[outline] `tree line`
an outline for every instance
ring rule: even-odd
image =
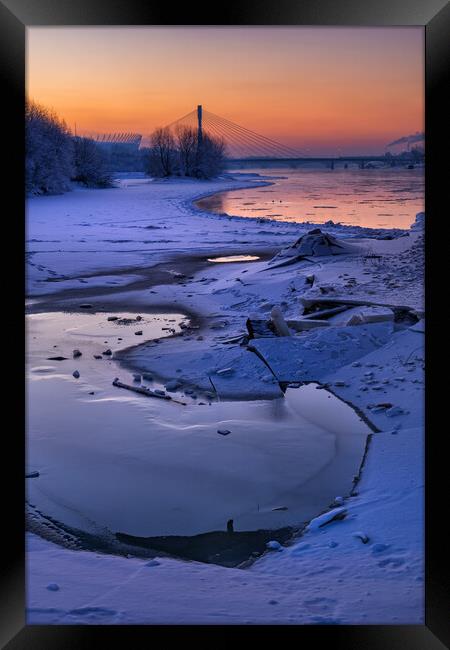
[[[25,170],[26,192],[30,194],[58,194],[70,190],[70,182],[79,182],[89,187],[112,187],[112,174],[108,171],[106,157],[93,140],[87,138],[73,136],[64,121],[60,119],[54,112],[34,102],[27,101],[25,109]]]
[[[25,170],[27,194],[58,194],[70,190],[71,182],[79,182],[88,187],[113,187],[113,173],[119,171],[135,171],[140,168],[152,177],[184,176],[207,179],[216,176],[224,169],[225,157],[225,145],[223,140],[205,134],[199,139],[197,129],[179,126],[173,134],[168,128],[157,128],[150,137],[150,147],[140,150],[134,154],[123,155],[119,152],[112,153],[104,150],[92,139],[73,135],[65,123],[52,111],[32,101],[27,101],[25,111]],[[119,169],[122,164],[129,168]]]

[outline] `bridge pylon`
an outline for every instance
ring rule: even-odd
[[[203,112],[202,105],[198,105],[197,108],[197,121],[198,125],[197,130],[197,135],[198,147],[200,147],[202,143],[203,136],[202,127],[202,120]]]

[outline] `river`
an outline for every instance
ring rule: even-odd
[[[325,223],[330,220],[336,223],[374,228],[393,228],[408,229],[414,221],[416,213],[424,211],[424,169],[418,167],[414,169],[391,167],[376,169],[361,169],[354,167],[334,169],[316,168],[293,169],[278,166],[241,170],[247,173],[253,172],[271,177],[273,186],[241,190],[224,191],[197,201],[197,206],[204,210],[230,215],[293,222]]]

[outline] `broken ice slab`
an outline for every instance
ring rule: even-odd
[[[215,340],[218,341],[223,344],[245,344],[248,340],[248,336],[243,333],[241,334],[229,337],[215,337]],[[198,340],[202,340],[199,337]]]
[[[316,311],[311,312],[303,316],[304,319],[324,319],[336,314],[349,310],[349,305],[343,305],[339,306],[325,309],[320,309],[320,308]]]
[[[326,320],[318,320],[310,318],[306,319],[292,320],[287,320],[287,323],[290,329],[299,332],[310,330],[319,327],[328,327],[330,323]]]
[[[338,314],[334,315],[329,318],[328,322],[334,325],[355,325],[395,320],[392,308],[373,305],[369,306],[356,306]]]
[[[276,332],[278,336],[291,336],[291,333],[282,313],[281,309],[276,305],[271,309],[271,323],[273,328]]]
[[[350,307],[357,306],[378,306],[392,309],[394,313],[400,311],[413,312],[413,308],[405,305],[392,303],[387,303],[365,299],[356,299],[344,296],[332,298],[328,296],[326,297],[313,297],[309,298],[301,297],[300,302],[308,313],[319,307],[327,308],[335,306],[346,306]]]
[[[366,324],[358,327],[327,327],[314,330],[304,336],[292,337],[278,337],[253,339],[248,347],[256,352],[272,371],[279,382],[286,383],[300,381],[320,381],[328,374],[340,368],[373,351],[387,342],[393,331],[393,326],[391,322]]]
[[[220,399],[252,400],[265,399],[273,399],[284,395],[276,379],[261,359],[251,351],[244,348],[233,352],[233,356],[229,355],[227,365],[233,367],[233,373],[220,373],[220,368],[208,376],[217,394]],[[219,356],[223,359],[223,351]]]
[[[412,326],[409,329],[416,332],[425,333],[425,318],[422,318],[422,319]]]
[[[274,331],[272,322],[265,319],[260,320],[256,319],[248,319],[246,324],[250,339],[263,338],[278,337],[278,334]],[[306,319],[292,320],[285,320],[292,333],[306,331],[318,327],[326,327],[330,324],[324,320],[317,320],[310,318]]]
[[[250,338],[269,337],[275,337],[277,336],[273,329],[270,321],[266,319],[257,320],[248,318],[246,322],[246,326],[249,333]]]
[[[239,347],[221,346],[216,349],[207,348],[203,342],[191,342],[191,348],[186,352],[173,348],[166,352],[156,351],[151,348],[133,348],[122,352],[121,357],[143,374],[149,372],[166,382],[177,378],[179,383],[178,392],[186,392],[192,388],[204,392],[210,393],[212,389],[216,390],[219,397],[223,399],[271,399],[284,396],[278,383],[262,360],[245,348]]]

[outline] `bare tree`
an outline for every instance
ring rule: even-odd
[[[146,170],[149,175],[159,177],[165,177],[176,174],[200,178],[211,178],[223,171],[225,164],[225,143],[223,139],[215,138],[205,132],[199,143],[197,129],[185,126],[180,126],[175,130],[175,137],[168,128],[156,129],[151,136],[151,144],[147,159]]]
[[[175,140],[169,128],[158,128],[152,134],[150,138],[151,144],[147,164],[147,171],[151,176],[162,177],[166,177],[171,175],[175,172],[176,166],[176,159]]]
[[[179,126],[176,130],[176,141],[179,158],[181,174],[185,176],[192,176],[195,170],[197,154],[197,146],[198,140],[197,131],[192,128],[184,126]]]

